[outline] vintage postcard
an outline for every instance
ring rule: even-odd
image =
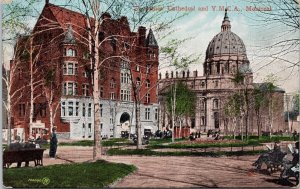
[[[3,187],[12,188],[216,188],[299,188],[300,79],[299,1],[291,0],[87,0],[0,0],[1,76],[1,101],[0,114],[2,122],[2,168],[0,172]]]

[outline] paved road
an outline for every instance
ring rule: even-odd
[[[112,187],[134,187],[138,188],[143,187],[221,187],[264,187],[280,188],[284,187],[275,183],[278,178],[278,174],[270,176],[253,171],[252,163],[256,160],[258,156],[228,157],[221,157],[217,158],[209,157],[166,157],[144,156],[103,156],[103,159],[113,162],[117,162],[129,164],[133,164],[138,167],[138,170],[134,173],[126,177],[122,180],[114,184]],[[92,147],[82,147],[60,146],[57,153],[60,159],[49,159],[48,150],[45,152],[44,159],[44,165],[91,161],[92,157]]]

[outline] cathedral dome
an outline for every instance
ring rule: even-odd
[[[222,59],[226,57],[230,58],[231,57],[236,57],[244,59],[247,59],[246,54],[246,49],[244,44],[242,40],[239,36],[232,32],[231,33],[231,28],[230,21],[227,15],[227,10],[225,10],[225,15],[221,28],[221,32],[216,35],[210,42],[207,48],[206,53],[206,60],[211,59],[220,58]]]

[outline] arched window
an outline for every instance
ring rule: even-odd
[[[150,88],[150,80],[148,78],[145,83],[146,87],[146,88]]]
[[[151,65],[149,64],[147,64],[146,69],[146,73],[149,74],[150,73]]]
[[[185,71],[183,71],[182,74],[182,78],[185,78]]]
[[[67,51],[67,52],[66,56],[73,57],[77,56],[77,53],[75,49],[69,48]]]
[[[201,100],[200,105],[200,109],[203,110],[205,109],[205,101],[203,100]]]
[[[140,78],[138,76],[136,79],[136,85],[139,86],[140,86],[141,82]]]
[[[173,78],[173,71],[171,71],[171,78]]]
[[[213,102],[213,107],[214,109],[218,109],[219,107],[219,103],[218,99],[214,99]]]

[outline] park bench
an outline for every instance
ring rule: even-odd
[[[43,163],[43,153],[45,149],[41,149],[37,148],[39,149],[29,149],[13,150],[3,151],[3,167],[5,167],[9,168],[9,166],[13,163],[18,163],[18,167],[22,162],[26,162],[27,166],[30,161],[34,161],[35,165],[36,166],[41,165],[42,167]]]

